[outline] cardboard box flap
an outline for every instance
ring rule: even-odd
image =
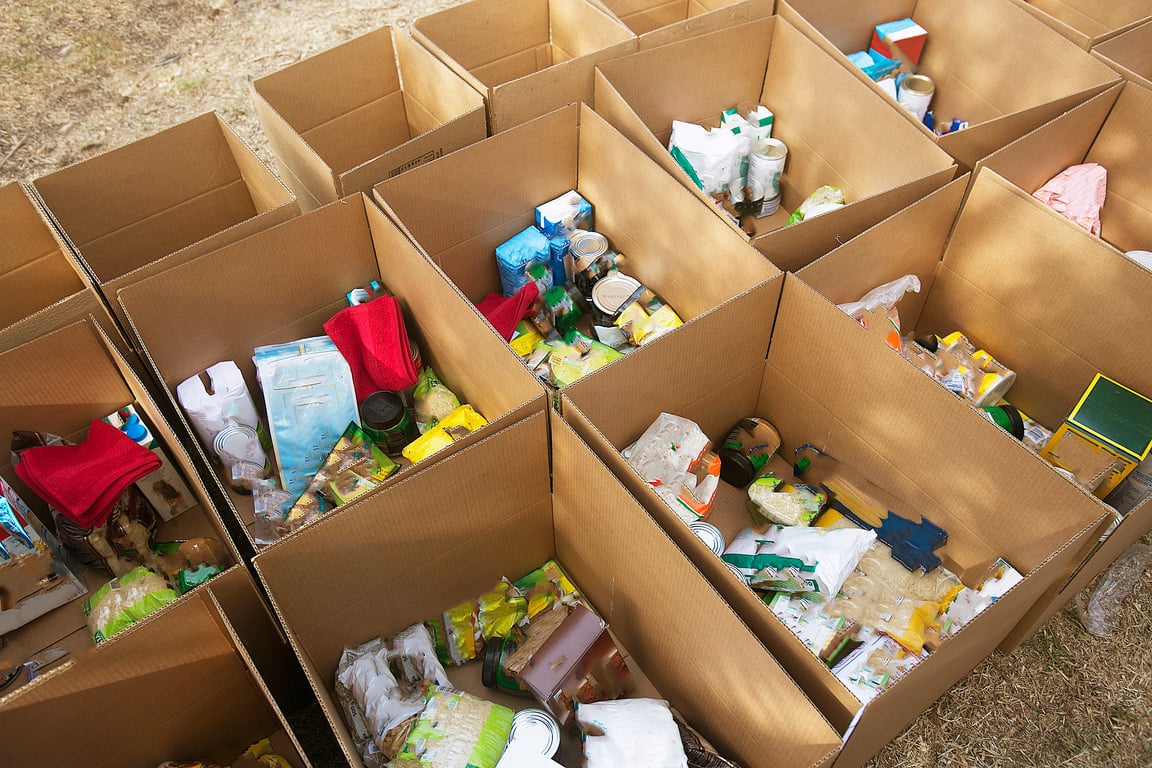
[[[1116,334],[1116,328],[1144,328],[1144,314],[1137,303],[1118,301],[1114,297],[1152,292],[1152,274],[1030,197],[986,168],[979,172],[955,228],[943,265],[953,276],[946,287],[938,278],[918,330],[948,332],[944,324],[966,330],[1019,376],[1010,394],[1027,413],[1055,427],[1071,409],[1098,370],[1138,391],[1152,393],[1152,376],[1143,361],[1129,352],[1133,340],[1130,334]],[[1061,292],[1066,309],[1054,310],[1050,300],[1053,291]],[[1093,307],[1108,307],[1108,312],[1084,311]],[[977,306],[976,294],[988,297]]]
[[[1084,530],[1100,525],[1105,509],[1095,498],[1076,492],[1041,459],[1024,451],[1016,440],[881,344],[860,344],[867,332],[796,278],[787,280],[767,365],[830,411],[840,426],[867,438],[868,451],[837,456],[916,509],[925,509],[928,503],[944,510],[947,518],[933,521],[947,529],[950,525],[961,524],[1024,574],[1034,571],[1058,548]],[[858,376],[853,380],[822,375],[819,355],[813,354],[812,336],[818,337],[828,350],[838,350]],[[1013,514],[1004,514],[1002,488],[1014,488]],[[925,435],[922,428],[923,414],[932,413],[932,432]],[[985,523],[992,518],[1001,522],[992,529]],[[1062,509],[1061,515],[1049,514],[1051,509]]]
[[[1033,192],[1069,166],[1084,162],[1099,132],[1121,93],[1123,86],[1115,86],[1068,111],[1056,119],[1041,126],[981,160],[977,168],[987,167],[1027,192]]]
[[[1146,22],[1093,47],[1092,54],[1096,56],[1125,76],[1128,80],[1152,89],[1152,25],[1152,21]]]
[[[1110,2],[1078,3],[1065,0],[1028,0],[1031,5],[1056,19],[1089,36],[1100,36],[1112,31],[1126,27],[1149,17],[1149,8],[1146,2],[1139,0],[1114,0]]]
[[[689,0],[685,5],[677,2],[653,5],[650,11],[641,11],[624,20],[626,25],[639,35],[639,46],[640,50],[759,19],[772,17],[775,10],[775,0]],[[682,15],[670,19],[673,9]],[[611,11],[615,4],[603,3]]]
[[[729,608],[721,603],[713,587],[692,566],[649,516],[641,513],[636,502],[568,425],[554,415],[552,426],[555,474],[554,505],[558,559],[579,576],[578,585],[590,595],[611,595],[611,600],[597,599],[596,607],[632,654],[643,661],[645,671],[659,691],[730,756],[737,756],[751,766],[769,752],[780,765],[817,765],[835,751],[838,735]],[[676,585],[675,590],[641,589],[642,601],[635,598],[637,590],[620,589],[622,584],[645,585],[655,582]],[[769,723],[747,714],[762,710],[764,701],[772,701],[775,714]],[[724,663],[717,663],[714,653],[718,636],[723,638]],[[611,570],[596,566],[606,561],[615,564]],[[628,506],[636,510],[634,514],[620,514]]]
[[[483,96],[456,75],[428,51],[405,34],[395,33],[394,41],[404,94],[410,133],[414,137],[454,120],[468,112],[484,107]]]
[[[0,711],[6,733],[41,733],[44,722],[67,722],[69,739],[19,739],[6,746],[6,756],[16,765],[150,765],[166,759],[200,757],[230,762],[256,739],[283,727],[272,715],[227,635],[222,633],[208,609],[199,599],[188,599],[157,616],[137,631],[129,630],[96,651],[76,658],[68,669],[49,675],[8,697]],[[163,707],[155,706],[157,695],[167,696]],[[102,718],[98,713],[116,714],[123,720]]]
[[[1101,212],[1101,236],[1109,243],[1124,251],[1137,249],[1152,250],[1152,202],[1146,192],[1145,160],[1141,147],[1152,141],[1152,90],[1134,83],[1126,83],[1113,108],[1084,161],[1098,163],[1109,170],[1107,202]]]
[[[459,246],[492,249],[517,231],[492,233],[478,230],[467,225],[497,219],[503,222],[515,218],[520,230],[532,224],[535,205],[574,187],[577,182],[578,125],[575,106],[559,110],[542,118],[539,127],[515,128],[477,144],[467,155],[452,154],[380,183],[374,188],[374,195],[390,216],[425,252],[438,255],[434,260],[443,267],[451,256],[439,256]],[[534,170],[528,178],[531,188],[503,184],[478,171],[481,165],[492,168],[528,167]],[[446,190],[452,190],[451,198],[460,215],[444,210],[441,202]],[[470,286],[460,285],[474,303],[483,298],[484,292],[476,296]],[[547,135],[547,140],[525,141],[524,135]],[[492,281],[497,277],[494,257],[490,269]]]
[[[634,33],[597,5],[589,2],[574,3],[567,0],[549,0],[551,38],[554,45],[574,58],[587,55],[634,38]]]
[[[413,21],[413,30],[420,33],[438,46],[466,70],[478,69],[494,61],[533,47],[548,44],[550,39],[550,4],[548,0],[533,0],[527,3],[516,0],[484,0],[425,15]]]
[[[261,237],[241,241],[189,261],[120,290],[118,300],[147,354],[171,388],[200,371],[205,360],[212,364],[230,353],[249,379],[250,391],[257,392],[251,358],[253,344],[300,319],[302,315],[327,313],[307,335],[317,335],[321,324],[338,309],[347,290],[379,277],[374,260],[362,201],[353,200],[333,206],[318,216],[301,217],[264,232]],[[299,272],[281,268],[284,252],[301,241],[316,244],[314,267],[308,281],[301,281]],[[200,296],[212,296],[212,307],[188,293],[186,285],[206,286]],[[248,296],[278,296],[274,304],[249,300]],[[193,335],[186,331],[192,324],[197,330]]]
[[[947,244],[952,225],[958,215],[968,182],[965,175],[901,212],[897,213],[797,272],[797,276],[834,304],[853,303],[875,288],[907,274],[916,274],[922,287],[918,293],[907,293],[897,306],[906,332],[912,328],[928,295]]]
[[[50,224],[41,216],[39,210],[20,184],[13,182],[0,187],[0,224],[6,235],[0,241],[0,291],[6,298],[0,310],[0,328],[5,328],[61,300],[87,289],[87,284],[62,243],[56,239]]]
[[[310,661],[331,691],[341,649],[378,635],[388,636],[493,587],[504,576],[515,578],[532,570],[552,556],[553,542],[547,443],[547,415],[542,411],[452,456],[450,482],[438,464],[406,476],[383,493],[372,494],[341,507],[310,527],[306,534],[278,542],[261,551],[252,561],[260,577],[268,587],[273,606],[290,631],[299,654]],[[509,483],[507,471],[493,471],[492,455],[517,456],[516,482]],[[386,556],[393,579],[382,580],[377,559]],[[459,580],[443,579],[444,571],[460,573]],[[336,557],[344,564],[339,569],[330,567]],[[507,572],[512,562],[519,572]]]

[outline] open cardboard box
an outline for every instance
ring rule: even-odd
[[[1152,198],[1147,191],[1147,158],[1144,149],[1152,140],[1152,91],[1135,83],[1124,83],[1080,105],[986,158],[979,166],[995,172],[1027,193],[1032,193],[1070,166],[1085,163],[1098,163],[1107,170],[1107,193],[1100,215],[1102,241],[1122,252],[1133,250],[1152,250]],[[1050,213],[1054,219],[1061,216],[1036,199],[1033,205]]]
[[[1116,74],[1009,0],[971,0],[960,15],[950,0],[890,0],[849,5],[828,0],[782,0],[778,13],[794,23],[883,99],[887,105],[926,136],[936,138],[931,130],[887,96],[868,76],[848,61],[846,54],[868,49],[876,25],[910,16],[928,32],[917,71],[934,79],[936,88],[930,107],[939,118],[968,120],[970,127],[939,137],[937,142],[967,170],[974,168],[978,160],[1114,83]]]
[[[1120,73],[1127,80],[1152,89],[1152,19],[1093,47],[1091,53]]]
[[[635,50],[638,41],[629,27],[589,0],[475,0],[415,19],[410,30],[414,38],[486,98],[489,131],[492,135],[572,102],[591,102],[594,69],[597,63]]]
[[[873,287],[906,274],[917,274],[923,287],[919,294],[908,294],[898,307],[904,332],[944,334],[959,330],[1018,375],[1006,399],[1049,429],[1056,429],[1074,408],[1098,371],[1141,393],[1152,393],[1152,374],[1143,355],[1147,334],[1142,309],[1152,286],[1152,274],[1075,225],[1036,203],[1028,194],[986,168],[979,171],[957,218],[962,191],[959,182],[884,222],[797,274],[834,303],[856,300]],[[1152,502],[1135,507],[1098,547],[1078,554],[1007,637],[1001,649],[1014,649],[1152,526]],[[988,421],[977,439],[985,444],[1009,442],[1019,458],[988,455],[979,473],[1005,467],[1011,472],[1036,462],[1066,485],[1048,515],[1082,509],[1086,503],[1113,512],[1078,485],[1061,477],[1048,463]],[[1007,481],[995,494],[1015,507],[1021,498],[1020,486]]]
[[[842,734],[845,744],[835,766],[861,766],[934,701],[985,658],[1106,522],[1105,508],[1085,498],[1061,507],[1069,495],[1067,485],[1038,460],[1018,451],[1012,436],[987,429],[987,421],[895,355],[854,339],[868,333],[793,275],[787,276],[767,360],[732,375],[727,386],[696,400],[670,386],[658,397],[623,410],[594,390],[563,393],[563,415],[702,571]],[[790,464],[794,449],[809,442],[852,468],[949,533],[946,547],[938,552],[952,571],[968,579],[1001,556],[1026,578],[865,707],[677,515],[621,456],[620,451],[639,437],[662,411],[692,419],[714,441],[722,440],[741,418],[756,414],[777,427],[784,443],[779,455]],[[722,482],[709,520],[730,540],[753,523],[746,509],[747,491]],[[1011,513],[1005,512],[1005,495],[1012,489]]]
[[[534,207],[575,188],[593,205],[593,229],[606,235],[612,247],[627,257],[621,270],[651,288],[677,312],[684,325],[601,369],[584,376],[580,382],[606,375],[609,370],[629,393],[637,387],[663,387],[663,381],[639,381],[635,358],[694,359],[692,387],[705,391],[723,381],[726,372],[706,361],[762,360],[768,342],[782,274],[587,106],[571,105],[376,186],[374,197],[473,304],[502,289],[494,253],[497,246],[534,222]]]
[[[638,694],[665,698],[728,757],[749,768],[826,765],[839,746],[838,736],[771,656],[593,454],[555,414],[538,413],[377,494],[355,501],[298,536],[266,548],[253,560],[351,766],[362,766],[334,695],[335,675],[342,648],[392,634],[491,589],[503,576],[514,580],[555,558],[609,626],[639,681]],[[540,706],[532,699],[502,697],[479,686],[476,662],[447,670],[455,684],[515,709]],[[570,733],[559,757],[566,766],[579,766],[579,749]],[[551,416],[551,479],[549,473],[549,420]]]
[[[269,738],[272,749],[296,768],[308,768],[309,763],[224,610],[210,591],[199,591],[129,629],[91,653],[57,663],[34,682],[0,700],[0,725],[9,736],[1,750],[7,765],[155,766],[166,760],[208,760],[230,766],[254,743]]]
[[[292,683],[290,654],[265,604],[259,596],[226,529],[184,447],[136,376],[110,345],[93,319],[87,318],[0,354],[0,433],[7,441],[14,430],[35,430],[58,434],[76,443],[84,439],[90,423],[131,402],[195,496],[192,507],[157,528],[154,541],[170,541],[205,535],[222,542],[226,571],[188,594],[211,591],[225,608],[246,643],[259,656],[261,667],[278,696],[289,696]],[[18,663],[48,648],[62,647],[75,659],[94,649],[93,637],[86,624],[83,605],[91,594],[111,578],[106,574],[80,565],[78,575],[84,581],[89,593],[7,634],[0,655],[4,664]],[[18,478],[5,451],[0,473],[45,527],[54,530],[53,518],[46,504]],[[110,646],[118,643],[119,633],[106,641]]]
[[[391,27],[382,27],[252,82],[256,111],[273,152],[281,175],[295,193],[303,210],[310,210],[348,195],[370,192],[373,183],[487,137],[483,96],[407,35]]]
[[[638,35],[640,50],[687,37],[706,33],[753,20],[772,16],[775,10],[775,0],[592,0]]]
[[[1012,0],[1049,26],[1084,49],[1089,49],[1152,17],[1148,4],[1142,0]]]
[[[32,188],[119,321],[125,321],[114,303],[117,290],[170,266],[296,216],[300,212],[294,196],[217,114],[209,113],[32,181]]]
[[[190,260],[120,291],[119,302],[148,362],[182,420],[186,439],[208,463],[208,457],[176,401],[176,386],[221,360],[234,360],[240,368],[260,413],[264,413],[262,391],[256,380],[252,357],[253,347],[322,335],[324,323],[347,305],[346,293],[375,279],[397,297],[403,306],[409,337],[418,343],[425,366],[430,366],[463,403],[470,403],[492,425],[455,443],[428,461],[436,461],[481,438],[484,433],[545,407],[544,390],[530,373],[506,352],[502,341],[366,196],[358,195],[329,205],[217,251]],[[254,512],[252,497],[235,493],[218,467],[212,475],[250,539]]]
[[[0,309],[0,349],[9,349],[34,339],[49,332],[92,315],[120,353],[135,364],[138,360],[85,271],[51,225],[37,204],[21,184],[13,182],[0,186],[0,230],[5,234],[0,240],[0,292],[5,298]]]
[[[743,236],[738,225],[696,186],[667,150],[674,120],[717,126],[723,110],[736,107],[743,113],[760,103],[775,114],[773,136],[788,145],[789,153],[781,183],[782,200],[777,213],[756,219],[753,243],[780,269],[796,269],[952,179],[956,169],[951,158],[876,99],[847,72],[790,24],[777,17],[748,23],[641,52],[599,65],[596,76],[595,110]],[[822,184],[841,187],[849,204],[838,210],[784,229],[789,215]]]

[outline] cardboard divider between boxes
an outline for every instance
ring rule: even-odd
[[[1068,417],[1098,372],[1142,394],[1152,393],[1152,381],[1144,356],[1143,298],[1152,290],[1152,274],[1066,220],[1035,204],[1028,194],[986,168],[980,170],[956,219],[961,190],[949,188],[883,223],[797,274],[834,302],[853,301],[877,285],[907,273],[919,275],[923,288],[920,294],[909,294],[898,306],[904,332],[945,334],[957,329],[1018,375],[1006,400],[1053,431]],[[1152,528],[1152,505],[1146,499],[1132,509],[1097,548],[1097,541],[1071,561],[1003,642],[1002,651],[1014,648],[1061,608],[1133,542]],[[1072,481],[1059,477],[1066,487],[1054,510],[1070,510],[1091,503],[1114,515],[1114,511]],[[1041,462],[1054,477],[1057,471],[1027,447],[1016,441],[1013,468],[1024,459]],[[1007,433],[987,422],[980,440],[1002,442]],[[1008,482],[997,493],[1019,498],[1015,485]]]
[[[126,320],[115,303],[116,291],[152,274],[296,216],[300,212],[295,197],[218,115],[209,113],[34,180],[32,188],[119,322]]]
[[[591,102],[593,71],[597,63],[636,50],[637,36],[624,24],[588,0],[475,0],[415,19],[410,34],[486,98],[489,132],[495,134],[574,101]]]
[[[571,105],[376,186],[375,199],[473,304],[501,288],[494,248],[534,222],[534,207],[575,188],[593,205],[593,229],[607,236],[611,247],[626,257],[620,270],[650,288],[678,313],[684,325],[598,370],[585,375],[580,381],[609,375],[628,391],[661,384],[637,378],[637,358],[697,359],[692,386],[704,391],[722,382],[724,373],[706,364],[706,360],[727,360],[738,366],[764,357],[783,275],[586,105]]]
[[[1091,48],[1091,53],[1120,73],[1127,80],[1138,84],[1146,88],[1152,88],[1152,19]]]
[[[955,158],[966,171],[973,168],[980,159],[1116,82],[1115,73],[1009,0],[971,0],[960,15],[949,0],[886,0],[882,3],[862,3],[849,6],[826,0],[782,0],[778,13],[796,25],[885,101],[888,106]],[[968,121],[969,127],[938,137],[914,116],[895,103],[871,79],[847,59],[847,54],[868,49],[876,25],[910,17],[928,32],[916,72],[932,77],[936,88],[929,107],[938,118]]]
[[[10,441],[13,430],[33,430],[57,434],[75,443],[84,440],[90,423],[132,403],[194,497],[183,500],[189,507],[155,529],[154,541],[176,541],[199,536],[214,538],[222,544],[224,572],[189,592],[192,596],[210,591],[221,602],[278,697],[290,701],[294,679],[290,653],[269,611],[243,567],[242,560],[181,442],[132,370],[111,346],[92,318],[61,328],[0,354],[0,390],[4,404],[0,406],[0,435]],[[87,599],[112,576],[77,563],[77,573],[88,592],[6,634],[0,657],[6,664],[18,664],[48,648],[65,648],[76,660],[92,652],[94,642],[82,609]],[[16,476],[6,453],[0,473],[43,526],[54,532],[57,527],[46,504]],[[119,634],[105,642],[116,645]]]
[[[986,657],[1106,524],[1104,508],[1089,498],[1069,498],[1067,483],[1015,446],[1013,437],[990,427],[987,421],[890,351],[856,339],[869,334],[796,277],[787,276],[767,361],[731,376],[729,385],[702,398],[684,397],[675,387],[624,412],[594,389],[565,391],[564,416],[724,596],[843,736],[845,744],[835,766],[862,766],[950,687]],[[1025,578],[865,706],[680,519],[619,453],[640,436],[662,411],[692,419],[714,441],[721,441],[738,420],[754,414],[774,424],[784,441],[779,455],[791,465],[793,450],[808,442],[831,455],[948,532],[946,547],[938,552],[949,569],[970,582],[1001,557]],[[751,524],[744,490],[722,482],[708,521],[719,528],[728,542]],[[1005,510],[1004,492],[1013,488],[1011,514]]]
[[[524,367],[506,356],[501,341],[451,286],[372,202],[362,195],[342,200],[229,246],[188,261],[119,291],[119,302],[144,355],[177,411],[176,386],[220,361],[232,360],[239,366],[260,412],[265,412],[252,358],[255,346],[287,342],[323,334],[323,323],[349,304],[345,294],[376,279],[401,301],[409,337],[417,342],[423,360],[464,403],[469,403],[492,425],[462,438],[430,459],[435,462],[481,438],[484,433],[546,406],[543,389]],[[212,475],[248,536],[252,538],[253,500],[234,491],[218,466]],[[181,411],[186,440],[209,462],[206,451],[193,434],[186,415]]]
[[[385,26],[253,81],[252,88],[257,114],[274,153],[278,169],[306,211],[353,194],[370,193],[373,183],[487,137],[483,96],[403,31]]]
[[[1152,250],[1152,197],[1147,193],[1145,148],[1152,139],[1152,90],[1135,83],[1124,83],[1080,105],[986,158],[979,166],[995,172],[1027,193],[1033,193],[1070,166],[1095,162],[1107,170],[1107,192],[1100,213],[1100,239],[1120,251]],[[1061,216],[1036,199],[1034,207],[1043,208],[1054,218]]]
[[[626,56],[597,66],[594,109],[745,238],[736,222],[699,189],[668,152],[673,120],[716,126],[724,109],[738,108],[743,114],[760,103],[774,113],[773,136],[788,145],[778,212],[756,219],[753,244],[781,269],[796,269],[952,179],[957,170],[951,158],[878,100],[838,64],[788,22],[775,16]],[[822,185],[840,186],[848,203],[842,209],[784,228],[789,216],[813,192]]]
[[[1082,48],[1088,50],[1151,17],[1150,9],[1143,0],[1012,0],[1041,21]]]
[[[0,313],[0,349],[9,349],[34,339],[50,331],[93,316],[120,353],[134,366],[139,365],[139,360],[86,273],[33,198],[21,184],[14,182],[0,186],[0,229],[5,235],[0,241],[0,292],[5,298]]]
[[[726,755],[749,768],[825,765],[838,747],[838,736],[750,632],[567,425],[555,420],[551,429],[552,477],[549,481],[549,414],[540,412],[441,462],[336,512],[298,537],[270,546],[253,561],[284,624],[316,694],[351,765],[362,765],[335,699],[335,676],[342,647],[394,634],[492,588],[503,576],[513,580],[554,558],[607,623],[638,681],[637,694],[665,698]],[[468,667],[447,667],[455,685],[515,709],[539,705],[532,699],[508,697],[478,686],[474,662]],[[568,733],[557,759],[569,767],[580,764],[575,735]],[[765,702],[772,702],[773,717],[764,718]]]
[[[772,16],[775,11],[775,0],[591,0],[629,28],[638,38],[638,48],[642,50],[689,37]]]
[[[308,768],[309,762],[224,612],[210,591],[199,591],[94,652],[63,663],[67,667],[48,671],[33,683],[0,700],[0,722],[8,735],[26,734],[7,742],[3,751],[10,765],[76,765],[99,766],[155,765],[168,760],[210,760],[228,765],[256,765],[236,760],[252,745],[263,739],[294,768]]]

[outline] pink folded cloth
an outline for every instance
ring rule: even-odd
[[[1101,234],[1100,211],[1105,201],[1107,181],[1107,170],[1095,162],[1070,167],[1050,180],[1033,194],[1035,198],[1096,236]]]

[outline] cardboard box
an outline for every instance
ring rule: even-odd
[[[641,50],[681,39],[772,16],[775,10],[775,0],[643,0],[594,0],[594,2],[633,31],[638,37]]]
[[[356,193],[369,193],[374,183],[487,136],[483,97],[404,32],[382,27],[252,82],[256,111],[276,158],[277,167],[305,211]]]
[[[1152,290],[1152,275],[1075,225],[1036,203],[1029,195],[985,167],[978,172],[957,219],[962,192],[958,182],[869,231],[797,274],[835,303],[855,300],[873,287],[904,274],[918,274],[923,287],[920,294],[908,294],[898,307],[904,332],[945,333],[958,329],[1018,375],[1006,399],[1049,429],[1056,429],[1071,412],[1099,372],[1141,393],[1152,393],[1152,377],[1140,352],[1146,335],[1140,298]],[[1014,648],[1073,597],[1127,547],[1152,528],[1152,503],[1135,507],[1096,549],[1080,552],[1005,641],[1002,650]],[[1067,480],[1063,499],[1053,509],[1072,509],[1097,500],[1086,491]],[[1025,459],[1043,462],[1032,450],[1017,442],[1014,449]],[[1108,307],[1108,312],[1084,311],[1090,307]],[[984,432],[1001,430],[989,423]],[[1045,461],[1041,467],[1057,474]]]
[[[593,70],[597,63],[633,51],[638,43],[631,30],[596,4],[583,0],[476,0],[418,18],[411,27],[413,37],[486,97],[489,131],[492,135],[574,101],[591,102]]]
[[[178,468],[194,497],[195,506],[157,529],[155,541],[168,541],[203,536],[218,539],[225,550],[224,573],[190,592],[193,596],[210,590],[222,603],[249,647],[260,655],[262,668],[278,695],[290,695],[292,666],[282,638],[241,563],[241,558],[180,440],[131,369],[115,352],[91,318],[53,331],[19,347],[0,353],[0,391],[4,405],[0,410],[0,434],[9,439],[13,429],[31,429],[54,433],[76,442],[84,439],[89,423],[128,403],[132,403]],[[95,648],[83,611],[85,595],[6,635],[6,644],[0,650],[0,662],[20,662],[48,648],[63,647],[75,658]],[[6,450],[0,474],[44,524],[54,525],[47,505],[15,475]],[[91,594],[111,577],[83,566],[80,575]],[[122,635],[118,634],[102,645],[116,645]]]
[[[568,426],[553,417],[551,436],[553,477],[549,484],[549,414],[538,413],[380,493],[356,501],[299,536],[266,548],[253,560],[351,766],[362,765],[334,699],[334,679],[342,647],[397,632],[488,590],[502,577],[517,578],[554,557],[613,632],[643,693],[664,697],[725,754],[747,768],[810,766],[832,759],[839,738],[768,653]],[[480,687],[476,664],[448,669],[454,683],[516,709],[539,706],[533,699],[500,697]],[[572,737],[557,759],[575,767]],[[772,717],[764,717],[766,702],[771,702]]]
[[[90,653],[69,657],[44,671],[39,679],[0,700],[0,724],[6,734],[23,734],[5,743],[4,756],[10,765],[121,765],[154,766],[164,761],[203,759],[231,766],[252,744],[267,738],[275,752],[286,758],[294,768],[306,768],[310,765],[223,608],[210,591],[198,591]]]
[[[240,242],[186,262],[121,290],[119,303],[158,380],[162,381],[171,405],[179,411],[175,388],[189,377],[224,359],[236,361],[261,414],[263,401],[252,360],[253,347],[324,334],[323,323],[347,305],[346,292],[376,279],[398,297],[404,309],[409,337],[417,341],[424,361],[463,402],[469,403],[492,424],[437,454],[434,462],[531,411],[545,408],[543,389],[524,367],[506,355],[502,341],[391,223],[364,195],[341,200]],[[253,498],[235,493],[217,467],[212,473],[219,490],[251,539],[253,518]],[[180,410],[186,445],[193,446],[207,466],[209,458]]]
[[[1132,250],[1152,250],[1152,201],[1146,193],[1144,147],[1152,140],[1152,90],[1134,83],[1126,83],[1095,97],[1046,124],[986,158],[979,166],[995,172],[1028,193],[1032,193],[1070,166],[1083,163],[1100,163],[1107,171],[1107,194],[1100,215],[1102,241],[1122,252]],[[1055,218],[1064,218],[1038,201],[1033,201]]]
[[[1152,88],[1152,21],[1148,21],[1093,47],[1091,53],[1120,73],[1127,80],[1141,85],[1147,88]]]
[[[1080,2],[1073,0],[1012,0],[1043,22],[1087,51],[1150,18],[1149,7],[1141,0],[1117,0],[1113,1],[1095,0]]]
[[[875,24],[910,16],[929,32],[918,71],[933,78],[937,87],[929,108],[940,118],[968,120],[969,127],[938,138],[938,145],[954,157],[965,170],[974,168],[977,161],[1112,84],[1116,74],[1100,67],[1073,44],[1009,0],[972,0],[964,14],[957,14],[949,0],[893,0],[883,3],[856,4],[847,9],[842,4],[825,0],[794,0],[782,2],[778,12],[801,29],[878,94],[884,94],[879,85],[848,61],[846,54],[867,49]],[[884,95],[887,105],[929,138],[937,138],[923,123]]]
[[[746,238],[731,217],[715,208],[667,151],[673,119],[717,126],[722,111],[735,106],[744,112],[761,103],[775,113],[773,134],[790,148],[782,184],[782,201],[777,213],[757,219],[753,244],[781,269],[797,268],[952,179],[956,169],[951,159],[870,94],[854,78],[791,25],[777,17],[751,22],[600,64],[596,77],[595,110]],[[850,204],[842,209],[782,230],[790,215],[814,190],[825,184],[840,186]],[[854,125],[865,140],[845,140]],[[871,141],[884,142],[880,152]]]
[[[0,310],[0,349],[6,350],[32,340],[44,334],[92,315],[122,355],[138,365],[138,360],[85,271],[51,225],[31,195],[21,184],[13,182],[0,186],[0,230],[6,234],[0,241],[0,294],[6,298]]]
[[[1068,485],[1035,457],[1022,454],[1012,437],[998,430],[883,345],[853,341],[867,332],[791,274],[787,276],[767,361],[733,374],[726,386],[696,401],[670,386],[658,397],[624,410],[593,392],[564,392],[563,415],[678,544],[843,735],[845,744],[835,766],[861,766],[940,696],[984,659],[1106,522],[1103,506],[1085,495],[1069,500]],[[865,707],[676,514],[622,457],[619,451],[637,439],[662,410],[691,419],[714,441],[722,440],[740,419],[756,414],[776,426],[784,443],[779,455],[790,464],[795,447],[811,442],[949,532],[944,559],[953,572],[975,574],[1001,556],[1026,578]],[[746,508],[747,492],[722,481],[709,519],[729,540],[753,523]],[[1013,514],[1004,514],[1005,488],[1013,488]]]
[[[211,112],[125,146],[78,163],[35,180],[31,185],[62,235],[120,322],[125,320],[114,303],[117,290],[164,269],[298,215],[296,199],[217,114]]]
[[[378,185],[373,192],[380,204],[473,304],[501,288],[494,251],[498,245],[534,222],[534,207],[574,188],[593,205],[594,225],[627,260],[623,271],[651,288],[677,312],[685,325],[576,382],[609,375],[629,392],[664,387],[664,380],[641,380],[634,375],[637,357],[693,360],[694,380],[683,385],[704,393],[724,380],[725,372],[708,361],[763,359],[780,285],[780,272],[585,105],[572,105]]]

